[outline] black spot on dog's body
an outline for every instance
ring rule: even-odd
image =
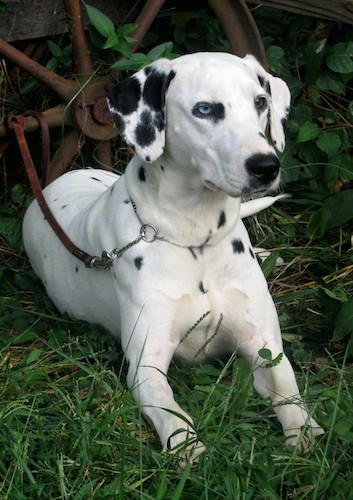
[[[255,259],[255,256],[253,251],[251,247],[249,247],[249,252],[252,258]]]
[[[202,280],[199,284],[199,290],[204,294],[208,293],[207,292],[204,287]]]
[[[75,272],[77,273],[79,270],[78,266],[75,267]]]
[[[140,166],[140,167],[138,171],[138,177],[141,182],[146,182],[145,170],[143,166]]]
[[[244,251],[244,246],[241,240],[239,239],[233,239],[232,242],[233,252],[236,253],[243,253]]]
[[[218,229],[223,226],[225,225],[226,221],[225,211],[224,213],[223,209],[220,214],[217,227]]]
[[[61,205],[61,209],[65,209],[67,206],[67,204],[66,204],[62,206]]]
[[[48,258],[47,257],[47,254],[44,254],[44,259]]]
[[[146,147],[152,144],[156,138],[156,132],[155,128],[152,123],[152,116],[150,110],[144,110],[141,114],[140,120],[136,127],[135,132],[136,142],[142,147]]]
[[[164,170],[164,166],[161,165],[160,167],[163,172]]]
[[[150,156],[147,155],[145,158],[146,163],[147,162],[150,162]]]
[[[126,199],[122,202],[125,204],[129,204],[130,202],[130,200],[128,199]]]
[[[189,245],[188,249],[192,255],[195,260],[197,260],[197,257],[194,251],[194,247],[190,246]]]
[[[117,112],[123,115],[129,115],[136,111],[138,106],[138,103],[141,97],[141,86],[139,81],[134,75],[126,80],[122,81],[119,85],[109,92],[108,96],[111,106],[117,110],[115,113],[113,108],[113,113],[115,121],[116,121]]]
[[[91,177],[91,179],[99,182],[104,182],[102,180],[95,177]]]
[[[139,256],[134,259],[134,263],[137,269],[140,270],[143,264],[143,257],[141,256]]]

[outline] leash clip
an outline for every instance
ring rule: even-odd
[[[101,258],[96,257],[96,256],[92,258],[88,266],[88,267],[92,268],[97,267],[104,267],[107,271],[112,266],[114,261],[118,256],[115,252],[111,254],[106,251],[103,251],[102,254]]]

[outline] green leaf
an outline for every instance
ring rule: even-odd
[[[330,53],[327,57],[326,62],[327,66],[333,71],[337,73],[344,73],[344,74],[353,72],[353,42],[346,43],[342,42],[335,45],[331,48]]]
[[[129,57],[130,58],[125,57],[115,63],[110,67],[115,70],[123,70],[134,71],[139,69],[144,65],[149,63],[152,61],[144,54],[136,53]]]
[[[270,350],[266,348],[263,348],[259,350],[258,353],[262,358],[268,360],[266,361],[271,361],[272,359],[272,354],[271,350]]]
[[[48,47],[53,56],[58,58],[59,60],[62,55],[62,50],[57,44],[50,40],[47,40]]]
[[[121,40],[117,33],[115,32],[114,32],[110,34],[105,43],[103,46],[103,49],[108,49],[118,45]]]
[[[353,333],[353,297],[351,299],[344,303],[336,317],[335,323],[335,327],[333,337],[333,341],[336,341],[340,340],[349,334]]]
[[[330,215],[327,224],[328,229],[344,224],[353,218],[353,189],[347,190],[336,192],[325,201],[324,208]]]
[[[319,135],[320,131],[318,125],[312,122],[307,122],[302,126],[300,127],[297,138],[297,142],[300,143],[309,141],[316,138]]]
[[[148,52],[148,57],[153,61],[171,52],[173,48],[173,42],[169,41],[158,45],[152,49]]]
[[[320,237],[324,235],[326,231],[327,227],[327,222],[330,218],[330,212],[326,207],[322,207],[311,215],[308,226],[307,231],[308,234],[311,239],[315,239]]]
[[[338,134],[331,132],[323,132],[317,137],[316,144],[320,150],[326,153],[329,158],[337,154],[341,146],[341,140]]]
[[[115,29],[113,22],[104,14],[100,11],[94,7],[87,4],[85,6],[89,18],[92,24],[101,35],[107,38],[113,33],[114,33]]]
[[[43,351],[43,349],[41,348],[37,348],[30,352],[26,359],[26,365],[28,365],[37,361],[40,357]]]
[[[330,91],[334,92],[341,95],[345,93],[345,85],[341,78],[338,74],[328,71],[324,71],[326,72],[321,73],[319,77],[317,78],[316,83],[319,88]]]

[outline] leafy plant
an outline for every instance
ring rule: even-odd
[[[111,67],[115,70],[122,70],[135,71],[161,57],[172,58],[178,56],[173,51],[173,42],[164,42],[154,47],[146,53],[133,53],[132,48],[136,41],[131,35],[137,27],[137,24],[126,24],[120,27],[116,28],[111,20],[103,13],[94,7],[85,3],[86,10],[93,27],[99,33],[100,39],[93,35],[92,40],[98,48],[115,52],[124,57],[113,63]]]

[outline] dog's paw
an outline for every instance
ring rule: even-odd
[[[173,454],[177,461],[179,469],[184,469],[188,463],[194,464],[198,462],[199,456],[205,451],[205,447],[202,442],[198,440],[195,432],[188,430],[180,429],[171,435],[166,446],[163,450]]]
[[[315,422],[309,426],[295,429],[288,429],[284,431],[286,438],[285,442],[287,446],[295,447],[299,454],[304,454],[309,452],[314,442],[316,437],[321,435],[326,432]]]

